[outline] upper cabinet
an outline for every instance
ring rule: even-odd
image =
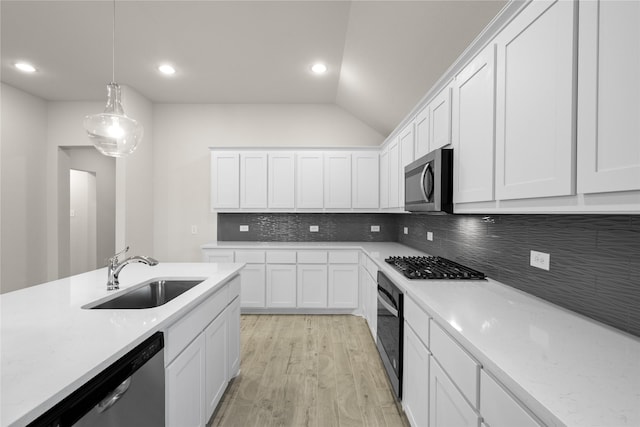
[[[640,1],[596,1],[580,2],[579,15],[580,23],[579,27],[578,124],[578,193],[585,193],[640,190]]]
[[[324,154],[324,207],[332,209],[351,208],[351,153],[347,152],[329,152]]]
[[[388,147],[385,147],[380,154],[380,208],[387,208],[390,206],[389,203],[389,151]]]
[[[240,208],[255,209],[259,208],[263,209],[267,207],[267,156],[266,152],[242,152],[240,155]]]
[[[404,168],[414,160],[415,149],[414,148],[415,139],[414,122],[407,125],[399,135],[400,162],[399,175],[399,182],[400,186],[399,193],[399,207],[404,207],[404,196],[405,192],[404,185]]]
[[[297,154],[296,201],[297,208],[312,209],[319,209],[323,208],[324,202],[323,162],[323,152],[302,152]]]
[[[377,150],[375,151],[359,152],[355,152],[351,155],[352,159],[352,207],[356,209],[377,209],[379,206],[379,155]]]
[[[268,154],[268,207],[272,209],[293,209],[295,206],[295,154],[292,152],[272,152]]]
[[[452,135],[454,151],[454,203],[485,201],[494,200],[494,117],[495,95],[495,63],[494,45],[489,45],[479,54],[456,76],[453,87],[453,118]]]
[[[428,106],[422,109],[416,116],[413,122],[414,127],[415,160],[416,159],[429,153],[429,130],[430,120],[429,109]]]
[[[497,50],[496,151],[496,198],[500,200],[570,195],[574,193],[574,143],[573,126],[576,43],[576,3],[569,1],[536,1],[529,4],[495,39]]]
[[[433,98],[429,105],[430,113],[430,131],[429,152],[445,146],[451,143],[451,87],[445,87],[440,93]]]
[[[396,137],[389,145],[388,150],[388,165],[389,169],[388,194],[389,199],[388,206],[390,208],[396,208],[400,206],[400,199],[399,195],[400,187],[400,176],[399,141]]]
[[[237,152],[215,151],[211,153],[211,189],[212,193],[211,202],[211,210],[229,208],[239,208],[240,196],[239,186],[240,182],[240,168],[239,155]]]

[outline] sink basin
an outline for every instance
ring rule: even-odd
[[[138,285],[111,299],[96,305],[90,304],[82,308],[91,309],[141,309],[157,307],[163,305],[204,281],[204,279],[195,278],[183,279],[156,278]]]

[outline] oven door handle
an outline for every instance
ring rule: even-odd
[[[380,294],[378,294],[377,297],[378,301],[382,304],[384,308],[388,310],[394,317],[398,317],[398,311],[387,302],[384,300]]]

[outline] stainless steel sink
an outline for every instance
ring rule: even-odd
[[[181,279],[157,278],[136,286],[113,298],[104,302],[94,305],[92,303],[82,307],[88,309],[140,309],[151,308],[163,305],[204,281],[204,279],[197,278]]]

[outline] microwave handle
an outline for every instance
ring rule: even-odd
[[[426,190],[424,185],[425,181],[425,177],[428,172],[431,168],[431,164],[427,163],[421,175],[420,184],[421,191],[424,198],[424,201],[429,202],[429,197]]]

